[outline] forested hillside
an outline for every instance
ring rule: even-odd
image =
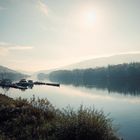
[[[17,80],[28,77],[28,75],[24,74],[21,73],[13,70],[6,67],[0,66],[0,80],[4,79]]]
[[[140,86],[140,63],[131,63],[127,64],[111,65],[110,65],[107,67],[103,67],[92,69],[93,68],[87,69],[76,69],[71,71],[67,70],[61,70],[50,73],[49,78],[50,80],[54,82],[58,82],[64,84],[71,84],[76,86],[80,86],[82,85],[90,87],[90,86],[92,87],[93,85],[97,87],[98,88],[106,88],[110,91],[117,91],[125,93],[130,92],[137,94],[138,91],[140,91],[139,84]]]

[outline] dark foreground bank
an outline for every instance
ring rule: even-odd
[[[88,109],[81,106],[77,111],[75,111],[69,107],[67,109],[61,110],[56,109],[51,105],[47,99],[37,99],[37,100],[33,97],[29,102],[25,99],[19,99],[21,98],[14,100],[4,95],[0,94],[0,140],[36,140],[94,140],[118,140],[120,139],[116,136],[116,132],[113,127],[111,119],[110,119],[104,115],[102,111],[97,111],[94,109]]]

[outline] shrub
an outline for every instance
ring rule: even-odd
[[[0,105],[0,140],[6,140],[10,139],[17,140],[33,140],[88,140],[118,140],[115,130],[113,128],[111,119],[104,115],[103,111],[98,111],[93,108],[85,108],[82,106],[76,111],[73,109],[69,107],[65,109],[61,110],[57,109],[54,108],[47,99],[35,99],[35,97],[34,97],[29,101],[20,98],[15,100],[13,100],[10,98],[4,96],[5,100],[1,100]],[[1,102],[6,100],[6,106],[5,104]],[[7,103],[6,98],[9,99]],[[9,101],[9,106],[8,104]]]
[[[73,109],[69,107],[58,114],[58,115],[55,128],[56,128],[55,132],[55,136],[57,139],[58,140],[93,140],[118,140],[118,138],[116,137],[114,129],[112,127],[111,119],[107,118],[102,111],[96,111],[93,107],[93,109],[84,108],[82,105],[77,111],[74,111]]]

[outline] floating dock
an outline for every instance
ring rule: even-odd
[[[35,83],[34,81],[34,85],[44,85],[53,86],[60,87],[60,84],[54,83],[50,83],[40,82],[36,81]]]

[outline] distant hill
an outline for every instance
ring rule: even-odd
[[[140,62],[140,53],[134,53],[136,54],[131,53],[129,54],[122,54],[116,55],[105,57],[96,58],[83,61],[82,61],[78,63],[73,64],[66,67],[64,68],[67,69],[83,69],[90,68],[103,67],[109,65],[115,65],[124,63],[139,62]]]
[[[0,66],[0,73],[17,73],[17,71],[13,70],[3,66]]]
[[[94,87],[102,89],[108,89],[109,92],[113,91],[115,92],[116,91],[122,93],[126,93],[133,94],[137,95],[140,94],[140,63],[123,63],[125,64],[111,65],[110,65],[106,67],[91,68],[85,69],[65,70],[61,70],[55,71],[50,73],[48,77],[51,80],[49,81],[56,82],[62,84],[72,85],[77,86],[84,86],[89,88],[90,87]],[[44,78],[47,77],[47,73],[46,76],[44,74]]]
[[[123,63],[125,64],[111,65],[110,65],[106,67],[92,68],[84,69],[66,70],[58,70],[50,73],[48,77],[49,77],[51,81],[62,82],[67,83],[72,83],[76,82],[77,83],[81,82],[85,84],[85,83],[91,85],[89,84],[100,82],[105,82],[104,84],[108,82],[108,80],[112,82],[113,81],[117,82],[124,81],[124,82],[129,81],[139,81],[140,83],[140,63]]]
[[[140,53],[130,53],[128,54],[121,54],[105,57],[95,58],[79,62],[80,63],[77,63],[63,67],[59,67],[55,69],[42,70],[35,73],[34,75],[38,75],[39,73],[39,77],[41,77],[42,79],[43,74],[48,74],[54,71],[61,70],[66,70],[81,69],[95,68],[98,67],[105,67],[109,65],[114,65],[126,63],[139,62],[140,62]],[[47,77],[46,75],[45,79]]]
[[[16,71],[6,67],[2,66],[0,66],[0,79],[5,79],[18,80],[23,78],[27,78],[28,76],[28,75],[20,73],[21,72]]]

